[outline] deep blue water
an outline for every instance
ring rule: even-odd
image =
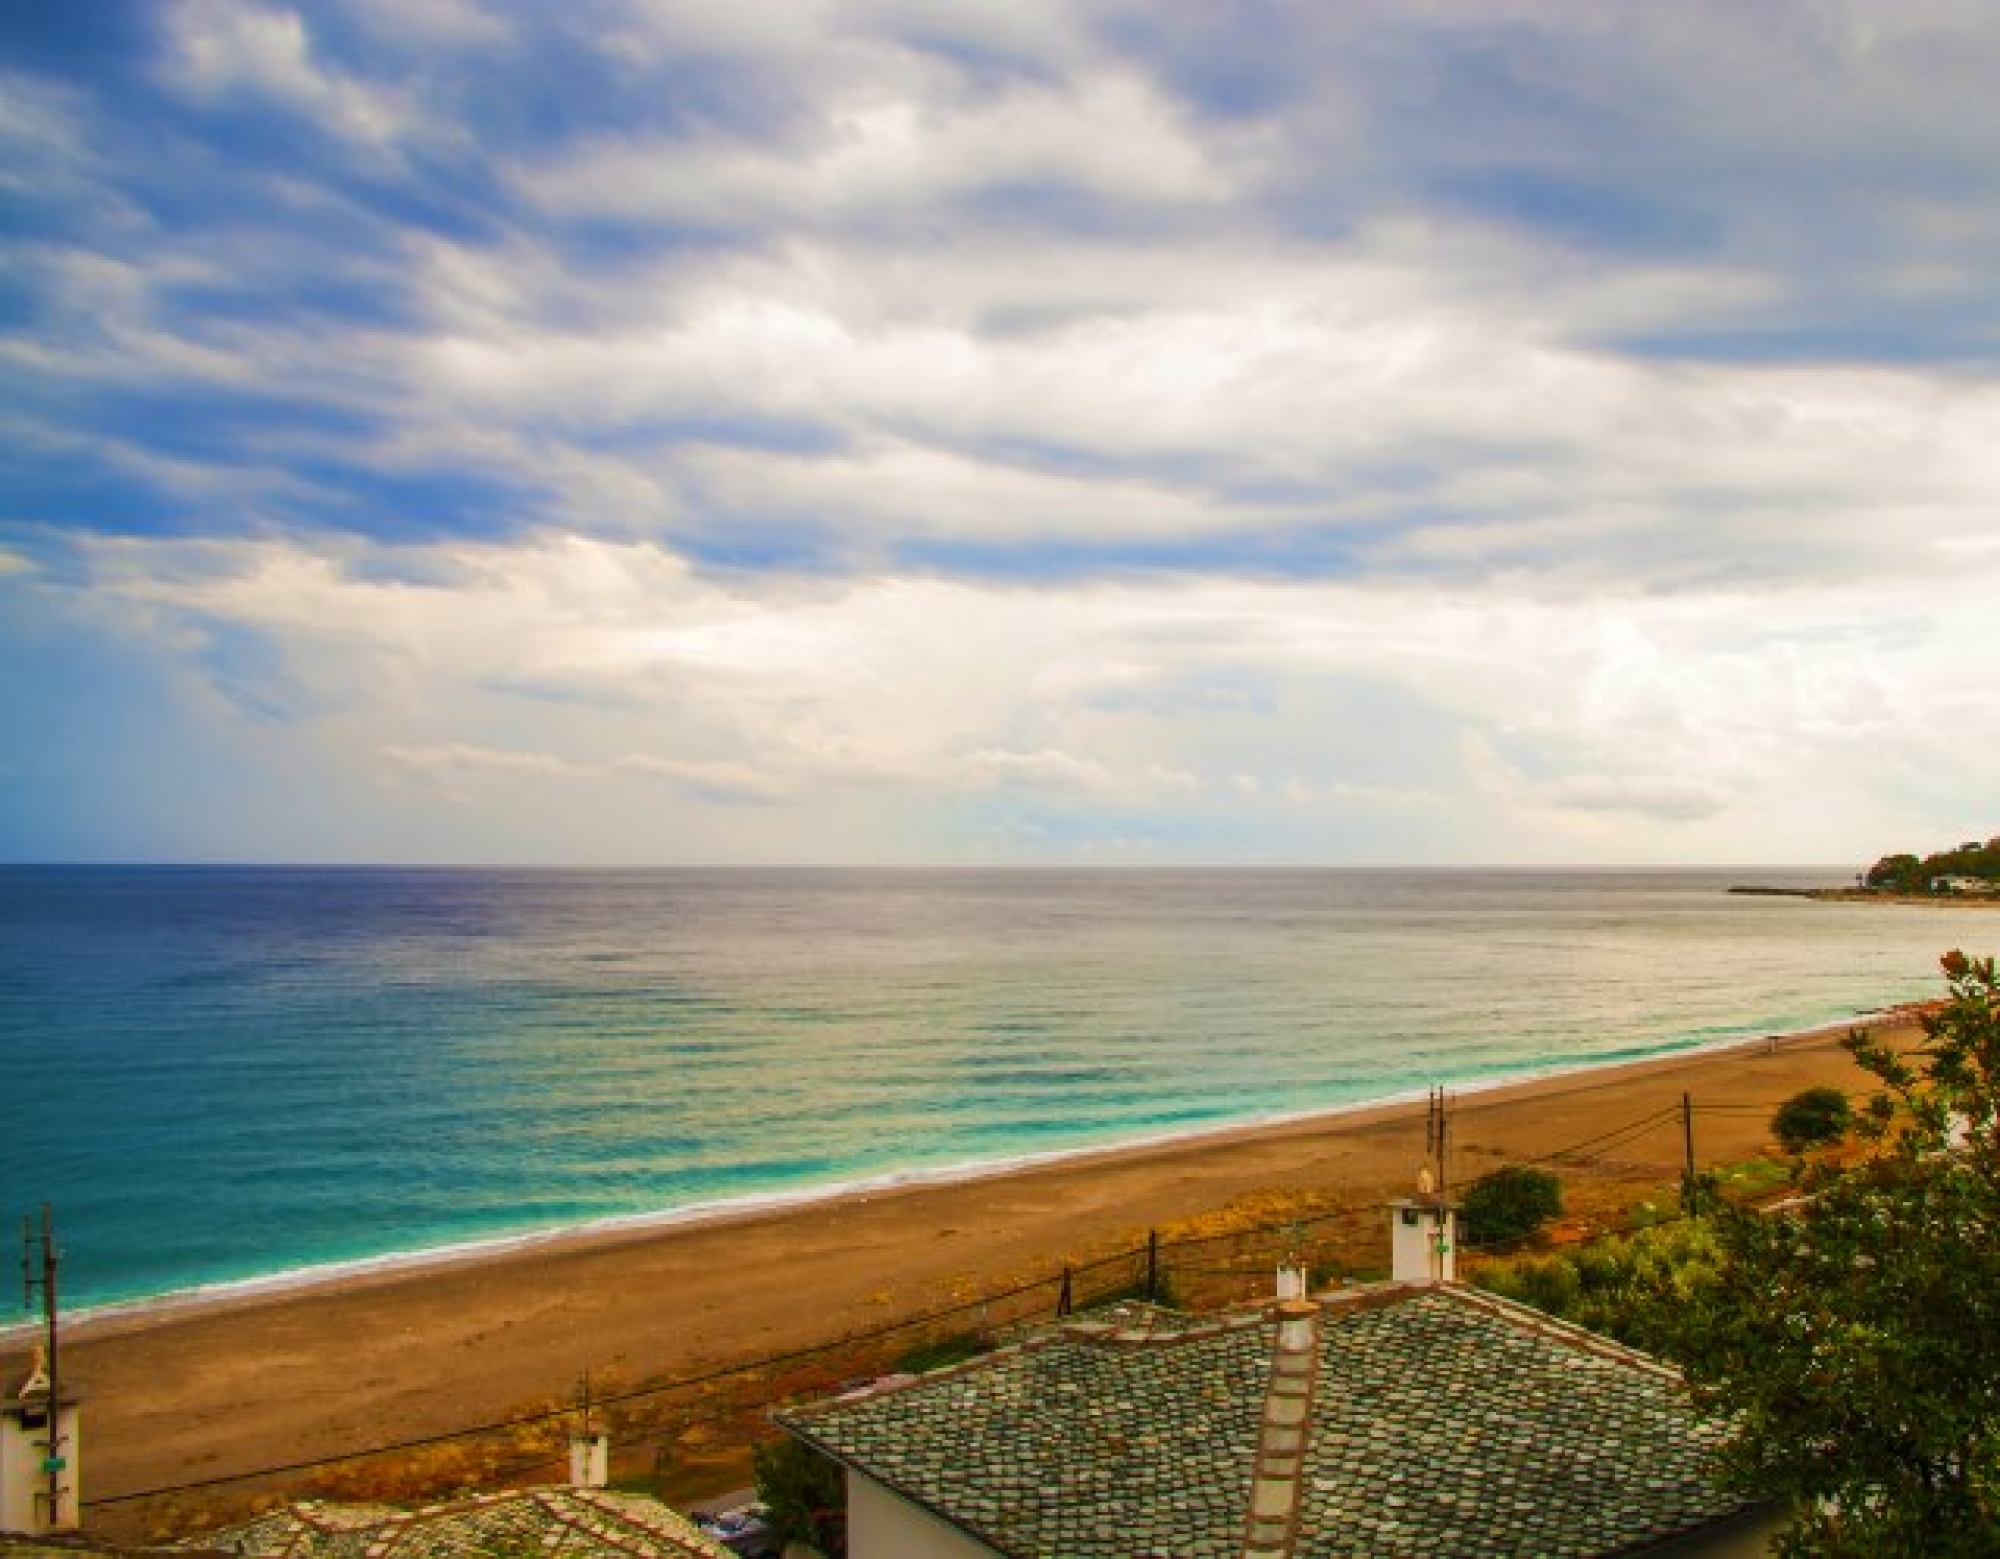
[[[149,868],[2,868],[0,877],[0,1217],[55,1203],[70,1300],[90,1304],[747,1196],[784,1194],[1354,1103],[1393,1094],[1817,1024],[1941,990],[1936,957],[1952,945],[1987,952],[2000,920],[1980,913],[1726,896],[1729,882],[1837,883],[1842,872],[970,871],[626,872]]]

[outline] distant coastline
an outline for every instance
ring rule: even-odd
[[[1904,893],[1865,888],[1828,887],[1798,888],[1754,885],[1734,885],[1725,890],[1732,895],[1794,898],[1825,902],[1912,905],[1954,908],[2000,908],[2000,894]]]

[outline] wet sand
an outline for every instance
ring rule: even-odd
[[[943,1307],[975,1290],[1049,1276],[1066,1258],[1082,1259],[1143,1240],[1145,1230],[1274,1191],[1321,1193],[1352,1203],[1406,1193],[1424,1149],[1423,1104],[1419,1101],[1080,1157],[975,1179],[881,1190],[743,1216],[569,1238],[433,1266],[356,1276],[318,1286],[79,1322],[65,1334],[64,1378],[85,1391],[85,1500],[347,1452],[501,1418],[532,1404],[568,1400],[582,1371],[629,1383],[758,1358]],[[1846,1028],[1528,1081],[1457,1096],[1453,1117],[1454,1178],[1463,1181],[1503,1162],[1537,1159],[1678,1106],[1685,1092],[1696,1101],[1696,1156],[1704,1164],[1742,1160],[1767,1148],[1769,1111],[1802,1087],[1826,1083],[1857,1091],[1869,1083],[1839,1045]],[[1676,1118],[1579,1173],[1632,1188],[1670,1183],[1684,1150]],[[112,1511],[89,1512],[93,1524],[113,1525]]]

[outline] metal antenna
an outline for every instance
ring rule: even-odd
[[[1447,1160],[1449,1140],[1448,1097],[1444,1087],[1438,1086],[1431,1089],[1428,1096],[1426,1158],[1433,1171],[1435,1193],[1441,1197],[1447,1192]]]

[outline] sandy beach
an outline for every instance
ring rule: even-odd
[[[859,1194],[749,1216],[556,1240],[509,1252],[289,1291],[84,1321],[66,1333],[64,1376],[87,1393],[85,1501],[338,1454],[496,1419],[570,1397],[582,1372],[615,1386],[689,1374],[871,1328],[1143,1240],[1145,1231],[1280,1193],[1367,1202],[1408,1191],[1423,1148],[1423,1105],[1408,1103],[1083,1157],[987,1177]],[[1454,1174],[1461,1182],[1503,1162],[1538,1159],[1695,1099],[1697,1158],[1704,1164],[1740,1161],[1767,1148],[1769,1109],[1809,1084],[1866,1085],[1839,1043],[1845,1028],[1524,1082],[1459,1096],[1453,1116]],[[1596,1161],[1561,1165],[1575,1207],[1614,1206],[1671,1183],[1684,1151],[1677,1118]],[[143,1505],[97,1508],[91,1524],[112,1530],[144,1519]]]

